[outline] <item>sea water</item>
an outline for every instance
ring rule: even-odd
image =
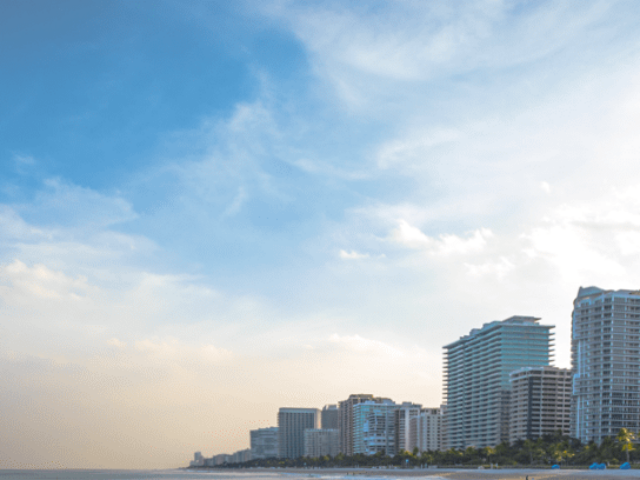
[[[399,478],[389,471],[389,475],[379,476],[370,476],[360,473],[356,476],[339,473],[326,474],[318,470],[314,470],[307,473],[269,472],[262,471],[228,472],[196,470],[80,470],[59,469],[55,470],[0,470],[0,480],[314,480],[389,480]],[[435,476],[428,476],[429,480],[437,480],[442,478]],[[410,480],[412,477],[401,477],[405,480]]]

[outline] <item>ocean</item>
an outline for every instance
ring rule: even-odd
[[[597,471],[577,470],[526,469],[474,470],[446,469],[430,470],[378,471],[351,469],[340,470],[276,471],[255,470],[222,472],[218,471],[196,471],[180,469],[170,470],[0,470],[0,480],[314,480],[413,480],[487,480],[610,480],[617,477],[632,478],[640,478],[640,470],[620,470],[616,469]]]
[[[247,473],[243,472],[215,472],[180,470],[94,470],[56,469],[54,470],[0,470],[0,480],[251,480],[275,480],[279,478],[303,477],[308,480],[309,475],[288,475],[276,473],[264,472]]]
[[[244,472],[196,471],[179,469],[173,470],[88,470],[58,469],[54,470],[0,470],[0,480],[309,480],[313,479],[324,480],[353,480],[354,476],[349,476],[346,471],[342,473],[326,473],[317,470],[306,473],[251,471]],[[369,477],[361,474],[356,477],[360,480],[381,480],[381,476]],[[391,471],[389,476],[383,476],[387,479],[395,477]],[[429,477],[434,480],[439,477]]]

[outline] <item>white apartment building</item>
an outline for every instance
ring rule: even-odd
[[[515,371],[510,374],[511,388],[509,426],[510,430],[509,443],[529,439],[534,440],[545,434],[550,434],[560,431],[566,435],[570,435],[571,406],[572,398],[572,372],[568,369],[547,366],[545,367],[526,367]]]
[[[404,402],[398,406],[394,413],[395,417],[395,443],[396,451],[400,452],[403,450],[411,451],[410,444],[411,420],[419,416],[422,406],[418,404],[414,404],[410,402]]]
[[[416,447],[419,452],[441,450],[442,446],[442,420],[443,416],[440,408],[429,408],[420,410],[419,415],[411,418],[410,429],[410,441],[407,450],[412,452]]]
[[[572,367],[573,373],[572,436],[579,439],[584,443],[594,439],[598,444],[606,437],[615,436],[622,427],[638,432],[640,424],[640,290],[604,290],[596,287],[580,288],[574,306],[572,317]]]

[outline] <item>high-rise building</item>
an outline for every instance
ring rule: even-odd
[[[332,429],[339,430],[339,411],[337,405],[327,405],[322,408],[321,414],[321,429]]]
[[[349,456],[353,455],[353,407],[358,404],[367,401],[373,400],[374,396],[370,394],[351,394],[348,399],[339,402],[339,415],[338,419],[339,423],[338,428],[340,432],[340,452]]]
[[[278,427],[270,427],[250,431],[250,441],[252,456],[253,459],[258,459],[275,458],[279,456],[278,443]]]
[[[392,456],[397,453],[395,427],[396,423],[395,418],[395,411],[399,406],[389,399],[380,399],[377,401],[372,400],[359,403],[353,406],[353,454],[358,454],[373,455],[379,452]]]
[[[335,457],[340,451],[340,444],[339,429],[323,429],[307,429],[304,431],[305,445],[305,456],[315,458],[328,455],[328,456]]]
[[[572,392],[572,370],[553,367],[526,367],[510,373],[511,389],[509,426],[510,430],[510,443],[520,440],[536,439],[545,434],[551,434],[559,431],[566,435],[570,435],[571,404]]]
[[[447,438],[446,448],[457,448],[494,446],[509,439],[509,403],[510,387],[509,374],[516,369],[529,366],[548,366],[551,354],[551,326],[538,325],[539,317],[514,316],[505,320],[486,323],[479,329],[474,329],[467,335],[444,347],[445,351],[444,379],[447,410],[446,418]]]
[[[412,418],[419,417],[422,405],[417,404],[413,404],[410,402],[402,402],[395,411],[395,447],[397,452],[401,452],[403,450],[411,451],[410,444],[410,423]]]
[[[416,447],[419,452],[440,450],[442,447],[442,413],[440,408],[429,408],[425,409],[421,409],[419,415],[411,418],[410,423],[410,439],[408,451],[413,451]]]
[[[319,428],[319,424],[320,410],[312,408],[280,408],[278,415],[278,436],[279,458],[296,458],[304,456],[305,452],[304,443],[304,429],[315,429]]]
[[[593,440],[599,443],[606,437],[613,436],[623,427],[637,432],[640,426],[640,291],[626,290],[604,290],[596,287],[580,288],[572,311],[572,367],[573,373],[572,436],[586,442]]]

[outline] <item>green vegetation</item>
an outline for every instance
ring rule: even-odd
[[[585,445],[578,440],[560,434],[546,435],[535,440],[519,441],[512,445],[503,442],[494,448],[488,447],[477,449],[473,445],[463,450],[451,449],[445,452],[433,451],[418,453],[416,448],[413,452],[404,451],[392,457],[380,453],[370,456],[359,454],[351,456],[340,454],[332,458],[328,456],[317,458],[302,457],[295,459],[276,459],[254,460],[239,464],[230,464],[222,466],[228,468],[271,467],[318,467],[322,468],[341,467],[415,467],[435,465],[440,466],[476,467],[482,465],[498,464],[500,466],[544,467],[556,464],[563,466],[588,466],[594,462],[605,463],[614,466],[626,461],[632,462],[636,458],[640,459],[640,455],[635,455],[636,451],[633,443],[635,435],[623,427],[616,437],[605,438],[599,445],[592,441]]]

